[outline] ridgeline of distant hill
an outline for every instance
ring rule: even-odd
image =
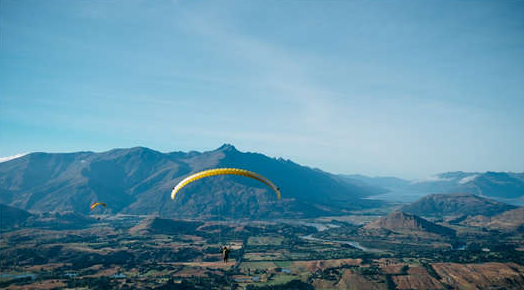
[[[436,217],[449,216],[472,215],[478,215],[491,216],[510,210],[517,208],[517,207],[472,194],[458,193],[451,194],[434,194],[426,196],[415,202],[402,207],[402,211],[422,216],[432,216]]]
[[[434,235],[452,237],[455,235],[455,231],[447,227],[442,226],[421,218],[421,217],[400,211],[394,211],[384,217],[378,219],[364,226],[362,230],[387,230],[399,233],[421,236],[429,236]]]
[[[107,213],[146,214],[180,218],[233,217],[237,218],[304,217],[341,213],[345,211],[370,207],[380,202],[363,199],[374,194],[384,193],[383,189],[322,171],[297,164],[289,160],[271,158],[258,153],[240,152],[231,145],[226,144],[215,150],[206,152],[179,152],[163,153],[143,147],[124,149],[114,149],[106,152],[46,153],[32,153],[0,164],[0,203],[36,213],[69,211],[85,214],[89,213],[89,206],[92,202],[101,201],[108,204]],[[220,176],[202,179],[186,186],[175,202],[169,198],[172,187],[189,174],[216,167],[234,167],[247,169],[264,175],[280,187],[284,198],[277,203],[274,193],[261,183],[247,178],[235,176]]]
[[[502,231],[520,231],[524,233],[524,207],[518,207],[499,202],[472,194],[456,193],[450,194],[434,194],[423,197],[415,202],[402,206],[400,210],[403,212],[420,216],[447,220],[451,224],[458,224],[482,228],[487,228]]]

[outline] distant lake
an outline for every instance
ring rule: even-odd
[[[429,195],[429,193],[411,192],[394,191],[383,194],[368,197],[367,199],[380,200],[402,203],[409,203],[414,202],[425,196]]]

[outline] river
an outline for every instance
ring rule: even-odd
[[[300,236],[300,238],[307,240],[314,241],[327,242],[343,244],[346,244],[363,251],[372,252],[384,252],[383,250],[377,249],[373,249],[362,246],[359,242],[354,241],[350,241],[330,240],[322,239],[313,237],[312,234],[304,236]]]

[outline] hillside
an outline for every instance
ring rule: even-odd
[[[524,207],[520,207],[515,209],[514,209],[500,214],[493,217],[492,217],[491,221],[490,226],[502,227],[511,228],[517,228],[523,225],[524,225]]]
[[[0,224],[2,231],[8,231],[20,228],[31,227],[43,229],[72,229],[85,227],[85,226],[96,222],[97,220],[93,218],[72,212],[66,212],[58,213],[60,212],[48,213],[30,213],[24,210],[9,206],[0,204]]]
[[[200,222],[185,221],[166,219],[155,217],[151,217],[146,219],[145,219],[137,225],[129,229],[129,233],[142,235],[145,234],[163,234],[167,235],[182,234],[195,234],[195,229],[204,224]]]
[[[80,229],[97,222],[97,219],[77,213],[69,211],[69,212],[40,213],[34,215],[26,221],[25,226],[30,227],[34,227],[39,228],[60,230],[65,229]]]
[[[449,228],[435,224],[420,217],[400,211],[394,211],[386,216],[372,222],[362,227],[366,230],[374,230],[381,229],[409,235],[425,236],[426,235],[451,236],[455,236],[455,231]]]
[[[454,193],[452,194],[434,194],[426,196],[415,202],[404,206],[400,209],[405,212],[421,216],[435,216],[439,217],[444,216],[473,215],[480,215],[491,216],[516,208],[516,206],[509,205],[472,194],[464,193]]]
[[[462,224],[472,226],[489,228],[504,231],[512,231],[517,230],[522,231],[524,228],[524,207],[520,207],[515,209],[507,211],[492,217],[487,217],[482,215],[478,215],[470,217],[460,222]]]
[[[33,215],[26,211],[16,208],[2,204],[0,204],[0,227],[2,231],[10,229],[17,228],[22,226],[26,223],[27,219],[33,216]]]
[[[33,153],[0,164],[0,202],[33,212],[66,211],[88,214],[90,203],[100,200],[108,204],[107,213],[146,214],[180,218],[199,217],[204,218],[216,216],[241,218],[246,217],[261,218],[291,216],[297,218],[340,213],[347,209],[363,208],[378,203],[361,198],[377,193],[377,189],[358,182],[353,183],[336,175],[299,165],[289,160],[271,158],[261,154],[241,152],[231,145],[224,145],[215,150],[204,152],[179,152],[163,153],[143,147],[124,149],[114,149],[106,152],[48,153]],[[235,167],[249,169],[267,177],[280,187],[283,197],[278,203],[270,190],[259,182],[236,176],[221,176],[203,179],[188,185],[176,201],[170,200],[170,190],[188,174],[215,167]]]

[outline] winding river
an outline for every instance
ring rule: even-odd
[[[359,243],[355,241],[350,241],[330,240],[322,239],[313,237],[312,234],[304,236],[300,236],[300,238],[311,241],[327,242],[343,244],[346,244],[363,251],[372,252],[384,252],[382,251],[384,250],[367,248],[363,246]]]

